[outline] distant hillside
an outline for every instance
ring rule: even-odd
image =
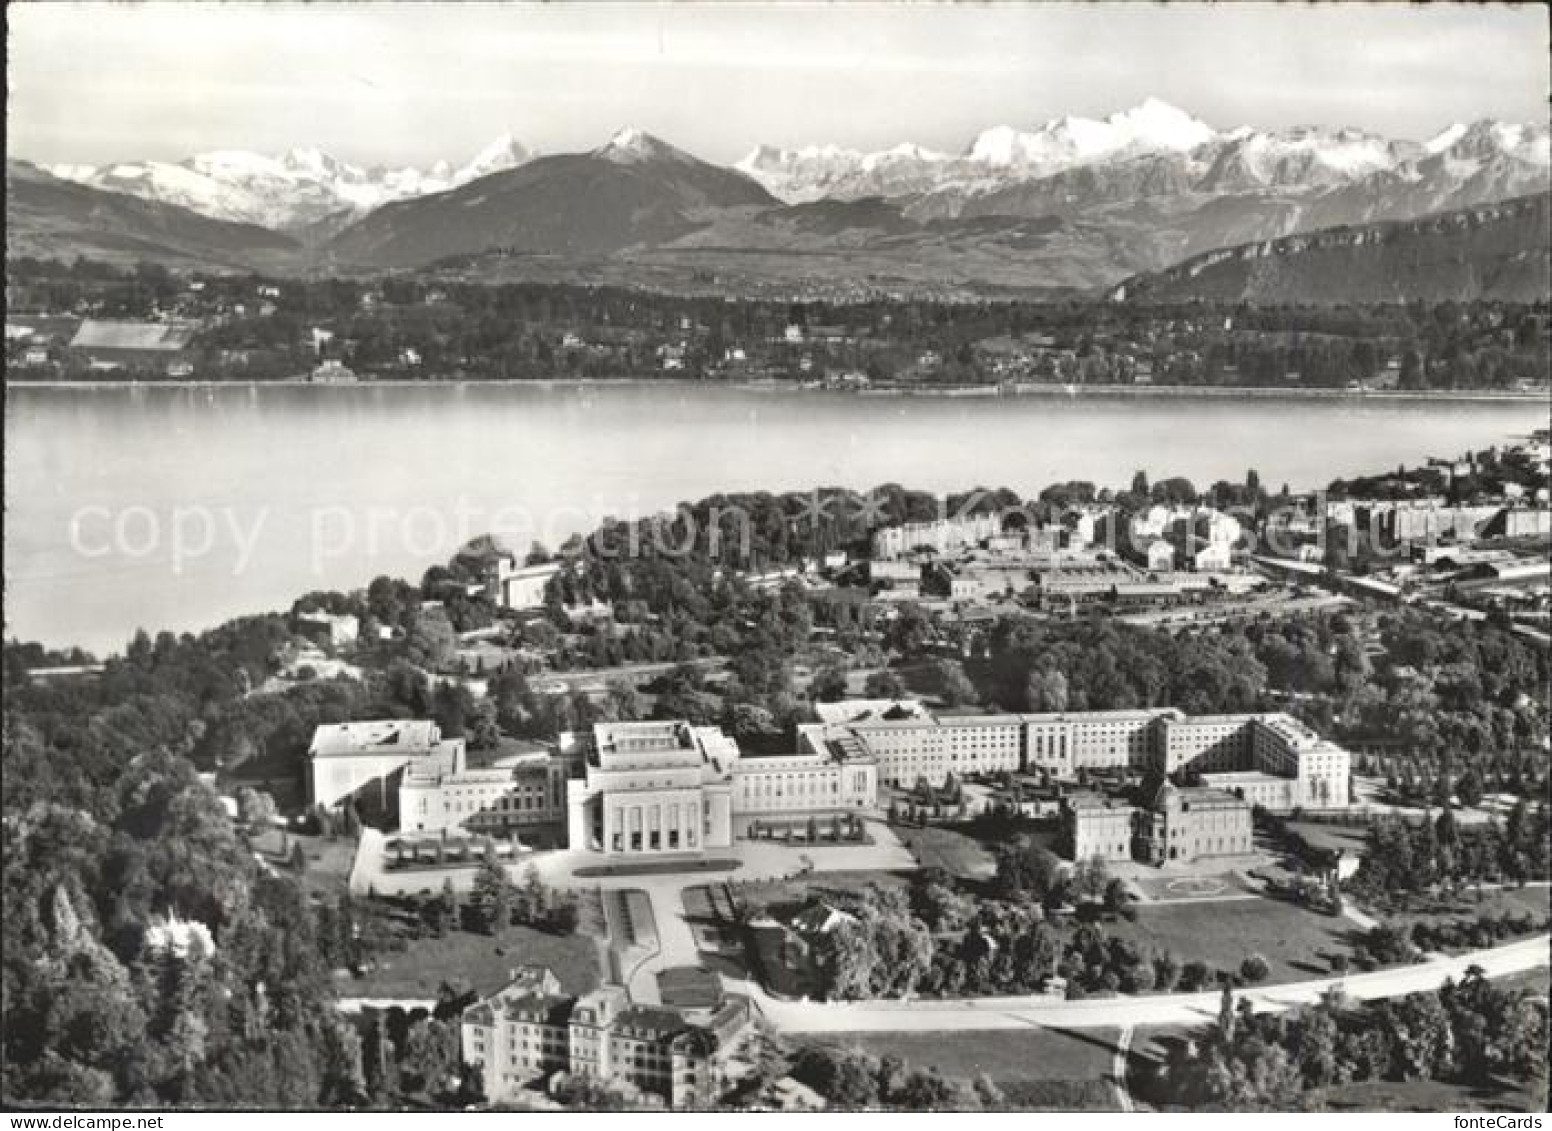
[[[1543,193],[1494,204],[1402,221],[1333,228],[1207,252],[1162,271],[1135,276],[1111,290],[1112,299],[1149,302],[1205,301],[1321,304],[1488,299],[1516,301],[1546,300],[1552,293],[1552,234],[1549,230],[1549,196]]]
[[[24,161],[7,161],[6,214],[6,256],[71,259],[81,256],[117,263],[148,261],[175,267],[255,268],[284,266],[301,250],[296,240],[258,226],[213,219],[178,206],[141,199],[59,179]]]
[[[623,130],[605,146],[590,153],[539,158],[517,168],[487,176],[450,191],[386,205],[340,233],[324,249],[330,261],[370,267],[407,267],[494,250],[574,256],[605,255],[633,247],[666,243],[705,224],[712,217],[732,208],[774,208],[778,202],[761,186],[741,173],[706,163],[637,130]]]

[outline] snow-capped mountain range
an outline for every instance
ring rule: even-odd
[[[1549,162],[1548,128],[1486,121],[1453,125],[1425,143],[1389,139],[1355,129],[1306,126],[1274,131],[1243,127],[1221,132],[1181,110],[1154,98],[1101,120],[1065,116],[1028,130],[1002,125],[981,132],[959,156],[906,145],[872,153],[825,145],[786,150],[760,145],[735,166],[789,204],[822,199],[919,196],[936,198],[922,208],[923,215],[958,216],[969,202],[1019,184],[1045,180],[1079,169],[1121,168],[1123,178],[1137,180],[1136,162],[1151,162],[1156,185],[1171,191],[1242,192],[1263,189],[1328,189],[1384,174],[1416,181],[1422,161],[1441,156],[1449,167],[1438,170],[1462,181],[1498,158],[1545,175]]]
[[[321,225],[327,230],[335,230],[388,202],[446,191],[484,176],[522,165],[535,154],[508,133],[491,142],[460,167],[443,160],[423,169],[412,166],[366,168],[339,160],[316,149],[299,148],[275,157],[242,150],[221,150],[199,154],[179,162],[144,161],[99,166],[83,165],[45,166],[56,177],[163,203],[174,204],[217,219],[255,224],[292,233]]]
[[[223,149],[174,163],[146,162],[97,167],[56,166],[48,171],[77,185],[283,232],[297,241],[299,259],[356,266],[413,266],[494,253],[539,252],[589,278],[600,257],[658,257],[654,269],[703,273],[724,262],[732,273],[803,277],[823,254],[826,271],[853,270],[862,275],[983,281],[1001,286],[1098,288],[1217,249],[1329,228],[1412,219],[1549,192],[1549,129],[1487,120],[1450,126],[1425,141],[1395,140],[1353,128],[1219,129],[1154,98],[1103,119],[1064,117],[1032,128],[996,127],[983,131],[956,155],[908,143],[871,153],[823,144],[789,151],[761,145],[733,167],[711,164],[639,129],[623,128],[597,149],[540,157],[510,136],[501,137],[463,164],[364,169],[309,148],[272,156]]]

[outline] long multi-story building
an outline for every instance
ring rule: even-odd
[[[743,999],[724,999],[712,1008],[694,1012],[632,1003],[624,987],[608,984],[579,997],[562,994],[558,980],[546,968],[521,968],[508,988],[465,1009],[460,1023],[463,1061],[482,1070],[485,1095],[490,1103],[508,1102],[552,1073],[564,1072],[609,1086],[627,1086],[676,1108],[710,1107],[725,1089],[725,1067],[729,1052],[750,1023],[749,1007]]]
[[[851,734],[874,759],[881,784],[909,787],[921,778],[938,785],[949,775],[1043,770],[1058,778],[1075,778],[1081,771],[1118,770],[1185,772],[1266,808],[1285,811],[1296,807],[1342,807],[1349,803],[1350,754],[1285,713],[1256,713],[1190,717],[1173,708],[1031,714],[933,715],[913,701],[888,706],[866,700],[850,715],[843,704],[830,705],[826,735]]]
[[[426,833],[459,830],[502,835],[564,822],[567,812],[566,763],[543,749],[499,755],[484,765],[471,766],[465,742],[461,739],[444,743],[407,765],[398,788],[400,830]]]
[[[916,701],[864,701],[822,705],[820,722],[799,727],[793,752],[769,756],[747,754],[721,729],[674,721],[602,723],[585,732],[567,732],[552,749],[519,753],[472,766],[463,739],[444,741],[431,722],[380,721],[319,727],[312,748],[313,797],[325,806],[393,789],[400,829],[407,833],[482,832],[506,835],[550,824],[571,848],[611,854],[674,854],[728,848],[751,820],[838,816],[876,809],[879,785],[903,787],[1005,771],[1042,771],[1068,781],[1089,772],[1122,771],[1185,776],[1271,810],[1344,807],[1349,803],[1350,754],[1286,714],[1247,714],[1189,717],[1171,708],[1057,713],[934,715]]]
[[[876,561],[898,558],[916,549],[926,547],[940,554],[951,553],[998,536],[1002,533],[1001,517],[995,513],[953,517],[931,522],[913,523],[879,529],[873,533],[872,556]]]

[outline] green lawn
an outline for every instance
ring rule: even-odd
[[[1139,905],[1136,923],[1105,923],[1105,933],[1133,940],[1144,950],[1168,950],[1182,964],[1198,960],[1218,969],[1235,971],[1249,954],[1260,953],[1271,967],[1267,982],[1299,981],[1330,974],[1330,964],[1320,955],[1338,952],[1353,954],[1347,941],[1354,929],[1349,921],[1319,914],[1294,905],[1269,899],[1248,899],[1187,904]]]
[[[289,856],[297,845],[302,846],[307,866],[301,875],[303,890],[333,901],[345,890],[357,848],[355,841],[343,837],[332,840],[317,836],[305,836],[294,833],[284,834],[279,830],[269,829],[253,836],[251,842],[254,849],[277,871],[293,873]],[[280,851],[283,844],[291,846],[284,852]]]
[[[1112,1068],[1117,1033],[1115,1029],[1075,1030],[1032,1028],[1018,1030],[839,1034],[815,1039],[831,1045],[859,1048],[875,1056],[898,1056],[912,1067],[937,1067],[943,1074],[969,1079],[983,1072],[992,1079],[1013,1106],[1092,1110],[1119,1110],[1114,1088],[1106,1082]]]
[[[519,925],[492,937],[457,930],[440,939],[427,938],[411,941],[404,952],[381,955],[374,970],[362,977],[340,982],[338,989],[343,996],[373,997],[434,998],[441,983],[463,979],[484,997],[508,983],[512,968],[522,965],[549,966],[568,993],[582,993],[599,984],[598,950],[592,937],[584,935],[557,936]]]
[[[958,877],[970,879],[983,879],[995,873],[995,861],[991,855],[977,840],[955,829],[937,825],[918,827],[900,825],[894,827],[894,831],[923,867],[937,867]]]
[[[1538,1096],[1522,1084],[1504,1081],[1486,1087],[1472,1086],[1435,1081],[1367,1081],[1316,1091],[1307,1095],[1312,1110],[1411,1112],[1538,1112],[1546,1110],[1546,1088],[1542,1085]]]

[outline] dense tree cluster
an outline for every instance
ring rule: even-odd
[[[247,380],[292,376],[316,362],[310,330],[323,325],[334,335],[328,349],[381,378],[595,379],[660,375],[689,379],[765,375],[807,378],[830,371],[863,371],[875,380],[909,378],[956,384],[998,380],[1010,355],[1021,378],[1071,383],[1130,382],[1146,361],[1156,384],[1335,387],[1374,379],[1389,363],[1405,389],[1500,388],[1546,379],[1549,320],[1546,306],[1492,302],[1263,309],[1243,304],[1152,306],[1106,303],[947,302],[888,299],[835,304],[651,293],[620,288],[530,283],[500,284],[424,278],[279,280],[248,276],[204,276],[197,294],[161,266],[118,267],[81,260],[69,265],[21,257],[7,262],[16,308],[137,319],[168,311],[213,319],[198,344],[201,376]],[[658,351],[668,345],[681,353],[678,369],[664,370]],[[260,286],[278,291],[268,303],[254,300]],[[801,340],[787,340],[788,326],[800,328]],[[727,363],[735,349],[745,360]]]
[[[1448,982],[1438,991],[1358,1006],[1336,997],[1292,1014],[1254,1014],[1243,1000],[1236,1009],[1227,989],[1218,1021],[1197,1036],[1173,1045],[1164,1063],[1144,1084],[1150,1098],[1163,1107],[1199,1110],[1289,1110],[1310,1102],[1304,1092],[1352,1082],[1440,1080],[1481,1087],[1497,1080],[1527,1084],[1544,1102],[1547,1076],[1548,1010],[1546,997],[1526,990],[1497,988],[1473,970],[1458,983]]]
[[[1533,807],[1521,799],[1503,821],[1469,826],[1459,824],[1448,809],[1433,819],[1409,821],[1396,816],[1371,825],[1362,861],[1348,888],[1367,901],[1386,904],[1443,888],[1462,888],[1483,883],[1541,881],[1547,880],[1552,839],[1546,802]]]
[[[808,1044],[798,1049],[791,1060],[791,1075],[825,1098],[833,1109],[891,1109],[913,1111],[962,1111],[997,1110],[1008,1106],[1002,1092],[990,1078],[982,1074],[971,1080],[946,1076],[934,1068],[912,1068],[897,1056],[876,1057],[860,1049]]]

